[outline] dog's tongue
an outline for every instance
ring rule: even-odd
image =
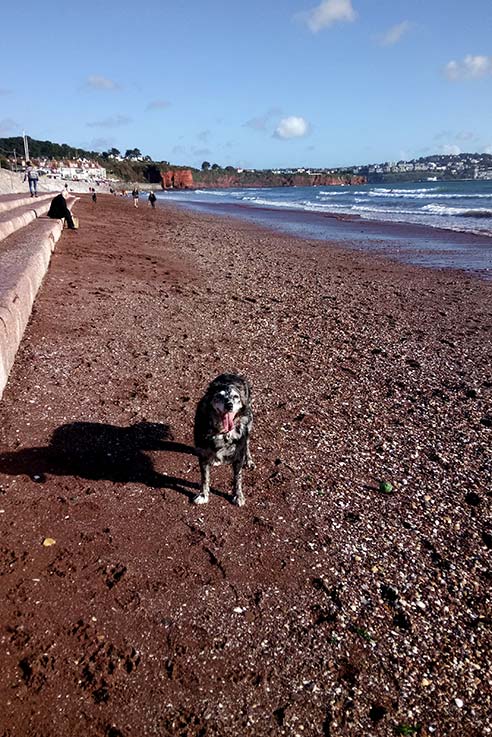
[[[234,414],[233,412],[229,412],[224,414],[222,419],[224,432],[229,432],[233,429],[234,425]]]

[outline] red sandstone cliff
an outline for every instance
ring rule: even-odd
[[[193,172],[189,169],[169,170],[161,173],[162,189],[224,188],[243,187],[271,187],[294,186],[319,186],[358,185],[365,184],[367,180],[364,176],[346,175],[338,177],[324,174],[309,175],[305,174],[291,174],[293,175],[255,172],[234,173],[198,172],[193,177]]]
[[[173,188],[178,189],[191,189],[195,187],[192,171],[188,169],[184,170],[171,170],[161,173],[162,188],[165,189]]]

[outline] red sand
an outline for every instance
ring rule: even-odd
[[[76,207],[82,229],[62,234],[0,406],[1,613],[0,734],[6,737],[73,737],[321,735],[325,737],[404,734],[471,737],[490,734],[490,652],[491,442],[490,285],[463,275],[402,266],[317,243],[304,243],[238,223],[166,209],[133,208],[130,202],[101,196],[95,206],[86,197]],[[255,419],[252,448],[256,469],[245,474],[246,507],[230,504],[230,470],[213,469],[211,503],[198,508],[189,503],[200,478],[191,450],[194,408],[206,385],[218,372],[243,371],[253,383]],[[378,491],[382,479],[394,484],[391,495]]]

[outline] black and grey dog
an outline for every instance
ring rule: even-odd
[[[205,394],[199,402],[196,411],[194,430],[194,440],[199,458],[201,474],[201,485],[200,492],[193,500],[196,505],[208,503],[210,483],[210,465],[233,464],[233,503],[239,506],[244,505],[245,501],[242,489],[242,467],[253,468],[253,463],[249,448],[249,438],[253,421],[251,406],[251,387],[246,378],[235,374],[221,374],[210,383]]]

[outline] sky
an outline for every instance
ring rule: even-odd
[[[0,137],[22,135],[96,151],[139,148],[144,155],[182,165],[201,166],[202,161],[248,168],[305,167],[338,167],[414,158],[435,153],[492,152],[492,0],[203,0],[154,0],[140,3],[128,0],[85,0],[73,4],[58,0],[25,0],[20,7],[10,2],[3,7],[0,49]]]

